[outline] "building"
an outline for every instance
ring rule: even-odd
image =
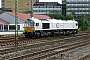
[[[51,11],[53,10],[57,10],[61,12],[61,9],[62,5],[57,2],[35,2],[33,6],[33,13],[36,14],[47,14]]]
[[[63,11],[62,14],[64,15],[68,14],[72,14],[76,17],[74,18],[80,19],[82,14],[86,15],[90,21],[90,0],[62,0],[62,8],[63,6],[62,11]]]
[[[0,8],[2,8],[2,0],[0,0]]]
[[[5,12],[1,14],[0,17],[0,31],[15,31],[15,13],[13,12]],[[31,17],[31,15],[30,14],[18,13],[18,31],[23,31],[24,29],[23,30],[24,24],[24,23],[27,19]],[[33,17],[37,19],[42,19],[42,20],[46,19],[50,19],[50,17],[46,15],[37,15],[33,14]]]
[[[18,12],[26,12],[26,11],[31,11],[31,8],[36,1],[36,0],[18,0]],[[1,6],[5,8],[11,8],[13,12],[15,12],[15,0],[1,0],[2,3],[4,4]],[[38,0],[37,1],[38,1]]]

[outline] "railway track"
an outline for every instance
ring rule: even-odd
[[[56,55],[56,54],[61,53],[61,55],[63,55],[63,53],[69,51],[69,50],[75,49],[75,48],[78,48],[78,47],[85,46],[85,45],[90,44],[89,38],[90,36],[84,35],[82,37],[81,36],[77,36],[77,37],[70,37],[70,38],[65,38],[65,40],[66,42],[69,41],[68,45],[67,43],[59,46],[54,46],[55,47],[47,48],[47,49],[44,49],[40,51],[41,50],[38,51],[34,49],[33,53],[31,53],[27,51],[28,53],[30,53],[30,54],[24,54],[24,55],[16,56],[16,57],[15,56],[11,58],[9,58],[9,60],[20,60],[20,59],[40,60],[40,59],[43,59],[47,57],[50,57],[50,56]],[[71,38],[71,39],[73,39],[74,42],[72,43],[72,42],[70,42],[71,40],[69,41],[69,39]],[[7,54],[7,53],[2,53],[2,54]],[[6,57],[2,57],[7,59]],[[86,38],[84,38],[85,36]],[[87,38],[87,40],[85,40]],[[79,39],[77,40],[77,39]],[[80,40],[78,41],[78,40]]]
[[[77,60],[90,60],[90,53],[87,54],[81,57],[76,59]]]
[[[72,36],[59,36],[57,37],[50,37],[44,38],[34,39],[30,39],[23,37],[18,37],[17,43],[18,45],[25,44],[33,43],[37,42],[50,40],[55,39],[57,39],[62,38],[60,39],[64,38],[68,37],[67,38]],[[1,47],[14,46],[15,44],[15,37],[0,37],[0,47]],[[76,35],[81,35],[81,33],[80,33]],[[87,34],[87,33],[88,32],[84,33]]]
[[[0,41],[3,40],[12,40],[10,39],[14,40],[16,38],[14,37],[0,37]],[[18,37],[18,39],[26,38],[24,36],[22,37]]]
[[[6,38],[2,37],[4,38],[0,38],[0,47],[13,46],[15,45],[15,37],[10,37]],[[26,42],[23,40],[28,40],[28,38],[22,37],[18,37],[18,42]]]
[[[42,41],[52,40],[53,39],[57,39],[62,38],[60,39],[65,38],[69,36],[59,36],[57,37],[51,37],[43,38],[35,39],[31,39],[23,37],[19,37],[17,43],[19,45],[25,44],[34,43]],[[0,47],[1,47],[14,46],[15,44],[15,37],[11,37],[7,38],[0,38]]]
[[[62,47],[55,47],[55,48],[50,48],[50,49],[42,50],[42,51],[35,52],[33,54],[29,54],[24,56],[21,56],[21,57],[20,56],[15,59],[17,60],[17,58],[20,59],[22,58],[30,57],[29,59],[31,60],[40,60],[40,59],[43,59],[47,57],[53,56],[53,55],[60,54],[61,53],[61,55],[65,55],[63,53],[76,48],[81,47],[81,46],[87,45],[87,44],[90,44],[90,41],[88,42],[88,41],[87,42],[85,41],[84,42],[80,42],[80,43],[72,44],[72,45],[62,46]],[[86,42],[86,43],[85,42]],[[31,57],[30,56],[31,56]]]
[[[53,42],[58,42],[60,40],[61,42],[60,44],[64,44],[65,43],[63,39],[60,39],[57,41],[57,40],[54,41],[54,40],[48,40],[48,41],[46,41],[47,42],[50,44],[51,43],[53,44]],[[8,52],[5,52],[5,53],[13,52],[9,50],[13,50],[14,49],[15,50],[15,46],[13,46],[11,48],[8,48],[9,47],[5,48],[5,50],[7,50]],[[21,46],[23,46],[23,45],[18,45],[18,47],[17,48],[19,48],[19,51]],[[3,55],[4,53],[2,53],[4,49],[3,50],[2,49],[0,50]],[[34,45],[32,44],[32,46],[30,45],[31,48]],[[40,43],[37,43],[36,45],[40,44]],[[73,41],[70,42],[76,41],[73,39]],[[67,40],[67,38],[64,39]],[[74,37],[71,37],[74,38]],[[41,42],[42,45],[42,42]],[[63,41],[62,41],[63,40]],[[44,41],[45,42],[45,41]],[[67,42],[67,41],[66,41]],[[64,43],[63,42],[64,42]],[[35,45],[35,44],[34,44]],[[29,46],[29,45],[28,45]],[[21,48],[22,49],[22,48]]]

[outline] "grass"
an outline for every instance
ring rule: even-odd
[[[50,42],[44,42],[36,44],[35,44],[32,46],[38,47],[38,46],[42,46],[48,44]],[[27,49],[31,47],[31,46],[22,46],[21,49]]]
[[[40,46],[45,45],[49,43],[47,42],[43,42],[41,43],[32,45],[37,47],[38,46]]]
[[[25,35],[23,34],[18,34],[18,37],[23,36]],[[15,36],[15,34],[11,34],[8,36]]]
[[[90,22],[89,25],[89,29],[88,29],[90,32]]]

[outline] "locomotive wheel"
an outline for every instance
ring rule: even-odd
[[[66,31],[63,31],[63,35],[66,35]]]
[[[28,38],[28,36],[29,35],[25,34],[25,37]]]
[[[54,31],[51,32],[51,33],[52,38],[53,37],[55,36]]]
[[[26,31],[24,34],[26,38],[29,38],[28,33]]]

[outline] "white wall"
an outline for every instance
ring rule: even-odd
[[[0,0],[0,8],[2,8],[2,0]]]
[[[24,27],[23,29],[24,25],[25,24],[19,24],[20,26],[20,30],[24,30]]]
[[[39,2],[57,2],[61,4],[62,2],[62,0],[39,0]]]

